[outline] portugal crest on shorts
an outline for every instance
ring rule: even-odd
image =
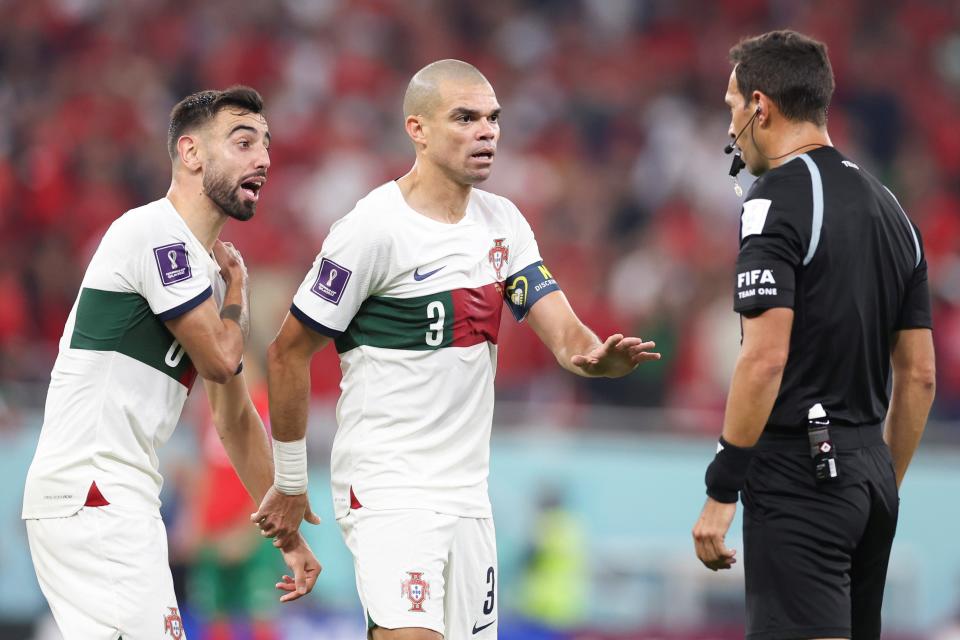
[[[164,631],[176,640],[180,640],[184,637],[183,624],[182,619],[176,607],[168,607],[170,614],[164,617]]]
[[[488,260],[494,268],[496,273],[496,280],[502,281],[501,269],[505,266],[508,261],[509,255],[509,247],[502,245],[506,238],[494,239],[494,246],[488,251]]]
[[[424,612],[423,603],[429,596],[429,583],[422,578],[423,572],[407,572],[410,578],[402,583],[401,596],[406,596],[410,601],[412,605],[410,611]]]

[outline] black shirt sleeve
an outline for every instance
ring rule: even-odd
[[[925,254],[922,248],[922,241],[919,230],[913,225],[917,240],[921,248],[921,259],[907,284],[903,304],[896,328],[898,330],[917,328],[932,328],[932,320],[931,305],[927,273],[927,264]]]
[[[765,176],[756,182],[744,204],[741,219],[741,243],[736,265],[734,297],[734,311],[743,314],[754,314],[773,307],[794,308],[796,272],[802,265],[810,244],[812,212],[812,199],[809,175],[803,166],[802,171],[778,176]]]

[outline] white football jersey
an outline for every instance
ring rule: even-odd
[[[165,198],[126,212],[109,227],[85,273],[78,297],[67,320],[52,374],[37,451],[27,476],[22,516],[26,518],[66,517],[81,509],[94,482],[105,500],[128,509],[158,514],[162,479],[158,471],[157,449],[171,436],[196,375],[191,360],[163,323],[191,310],[213,295],[219,306],[226,288],[216,262],[187,226],[170,201]]]
[[[507,199],[473,188],[464,218],[456,224],[443,224],[409,208],[396,182],[388,182],[364,197],[348,215],[336,222],[295,297],[290,312],[307,327],[333,338],[342,364],[341,394],[337,407],[338,429],[332,451],[332,491],[337,518],[349,511],[351,488],[362,506],[377,509],[415,508],[468,517],[491,517],[487,488],[497,342],[502,304],[505,297],[519,320],[541,296],[559,288],[543,265],[533,233],[518,209]]]

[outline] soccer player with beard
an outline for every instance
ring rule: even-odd
[[[168,563],[165,528],[159,514],[161,479],[156,450],[171,436],[197,374],[203,378],[217,428],[232,462],[252,497],[259,502],[273,482],[272,454],[264,427],[251,401],[242,374],[242,358],[249,331],[247,272],[239,252],[217,238],[228,218],[246,221],[252,217],[269,167],[269,132],[257,91],[239,85],[223,91],[203,91],[185,98],[173,108],[167,140],[174,174],[166,197],[124,213],[106,232],[85,273],[78,297],[68,318],[52,373],[38,447],[27,477],[23,513],[38,581],[65,638],[83,640],[184,637]],[[309,592],[321,568],[303,539],[295,535],[281,551],[294,576],[277,583],[285,602]]]

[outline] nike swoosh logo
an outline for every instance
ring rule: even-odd
[[[419,273],[419,267],[416,268],[413,275],[415,281],[422,281],[428,278],[446,267],[444,265],[436,269],[425,273]]]
[[[472,634],[475,635],[481,631],[492,625],[496,622],[495,618],[494,620],[482,626],[478,627],[475,622],[473,627]]]

